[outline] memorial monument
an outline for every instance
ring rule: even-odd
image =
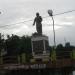
[[[36,28],[37,32],[33,33],[31,38],[32,50],[32,54],[34,59],[36,60],[40,60],[45,61],[43,60],[48,60],[49,56],[49,54],[50,54],[48,49],[49,49],[48,37],[42,34],[42,17],[38,14],[40,13],[36,13],[36,16],[34,20],[33,25],[37,24],[36,25]]]

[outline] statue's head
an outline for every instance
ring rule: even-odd
[[[36,14],[37,18],[39,15],[38,11]]]

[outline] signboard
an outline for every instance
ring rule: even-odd
[[[33,64],[29,65],[14,65],[10,66],[12,65],[8,66],[5,66],[4,69],[12,70],[15,69],[45,69],[47,67],[46,64]]]

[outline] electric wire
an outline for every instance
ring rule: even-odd
[[[16,25],[21,23],[25,23],[31,21],[33,21],[33,19],[29,19],[31,20],[26,20],[21,22],[10,24],[8,24],[0,26],[0,28],[4,28],[9,26]],[[55,16],[60,15],[72,12],[74,12],[75,10],[71,10],[69,11],[65,11],[67,12],[59,13],[52,16]],[[50,17],[48,16],[44,17],[42,18],[45,18]]]

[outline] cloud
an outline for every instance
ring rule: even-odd
[[[34,31],[35,33],[36,29],[35,26],[32,26],[33,22],[33,18],[35,17],[35,13],[38,11],[42,17],[48,16],[47,10],[49,9],[53,9],[53,14],[57,14],[62,12],[75,9],[75,0],[0,0],[0,10],[2,13],[0,16],[0,26],[4,26],[8,25],[10,26],[3,28],[5,27],[1,28],[0,27],[0,32],[6,34],[11,34],[13,33],[19,35],[31,35]],[[63,42],[63,38],[66,37],[68,41],[69,39],[73,45],[74,44],[75,44],[74,42],[75,40],[74,41],[75,35],[74,37],[75,27],[74,29],[75,21],[75,15],[72,11],[72,13],[56,16],[54,16],[55,25],[56,35],[56,39],[57,43],[59,43]],[[43,21],[43,32],[44,34],[49,36],[50,43],[53,43],[52,39],[53,40],[52,20],[49,16],[49,18],[44,18]],[[30,20],[28,19],[32,19],[31,23],[30,21],[18,24],[13,24],[15,23],[22,22],[26,20]]]

